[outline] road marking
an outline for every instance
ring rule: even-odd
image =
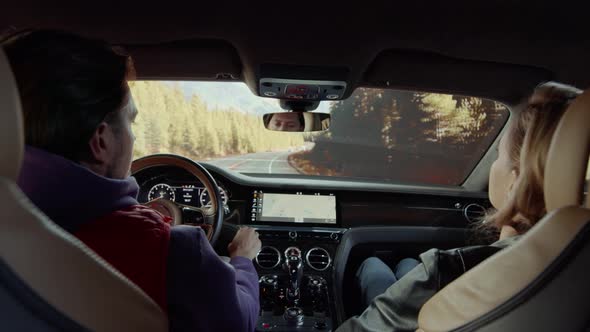
[[[272,160],[273,159],[245,159],[231,158],[227,158],[225,159],[220,159],[204,161],[205,162],[212,164],[229,161],[227,162],[236,161],[247,161],[264,162],[268,162]],[[275,162],[283,162],[287,163],[289,161],[283,160],[275,160]]]
[[[280,157],[284,156],[286,154],[279,154],[270,161],[268,169],[268,174],[272,174],[272,166],[275,161]]]
[[[235,169],[239,166],[249,161],[250,160],[242,160],[238,162],[233,164],[230,167],[229,165],[229,169]]]

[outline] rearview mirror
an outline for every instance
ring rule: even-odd
[[[277,113],[271,113],[263,115],[263,120],[265,128],[273,131],[296,132],[305,132],[322,131],[327,130],[330,126],[331,117],[330,114],[324,113],[296,112],[279,112]]]

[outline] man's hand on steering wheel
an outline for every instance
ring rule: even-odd
[[[172,225],[182,224],[182,214],[179,208],[175,203],[163,198],[158,198],[144,204],[146,206],[150,208],[159,212],[164,215],[172,218]]]
[[[145,204],[147,206],[156,210],[163,214],[172,217],[174,225],[185,224],[199,226],[204,229],[211,244],[214,245],[219,237],[223,222],[224,216],[224,204],[215,180],[207,170],[200,164],[189,159],[180,156],[165,154],[147,156],[134,161],[131,168],[134,174],[153,167],[171,166],[183,169],[204,185],[211,198],[210,205],[199,207],[184,205],[163,199],[156,199]]]
[[[163,198],[158,198],[144,204],[144,205],[157,211],[166,216],[172,218],[172,225],[180,225],[182,224],[202,227],[208,237],[210,237],[215,216],[210,207],[198,208],[180,204],[174,202]]]

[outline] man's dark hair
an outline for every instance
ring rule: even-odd
[[[104,121],[116,126],[120,118],[118,110],[128,101],[129,90],[126,83],[133,73],[133,66],[129,56],[116,50],[104,41],[86,38],[70,33],[52,30],[21,31],[5,39],[2,44],[16,78],[21,98],[24,116],[26,144],[60,155],[74,161],[92,160],[89,145],[89,141],[100,123]]]

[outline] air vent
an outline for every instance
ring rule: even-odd
[[[464,215],[467,220],[468,221],[472,223],[479,222],[481,222],[484,218],[486,214],[486,209],[482,206],[481,205],[472,203],[472,204],[467,205],[464,209]]]
[[[309,250],[306,255],[306,259],[308,266],[317,271],[324,271],[329,267],[331,263],[331,259],[329,253],[323,248],[316,247]]]
[[[256,256],[255,260],[258,265],[259,266],[264,269],[271,269],[277,267],[280,263],[281,259],[281,255],[278,249],[274,247],[270,246],[266,246],[261,248],[260,252]]]

